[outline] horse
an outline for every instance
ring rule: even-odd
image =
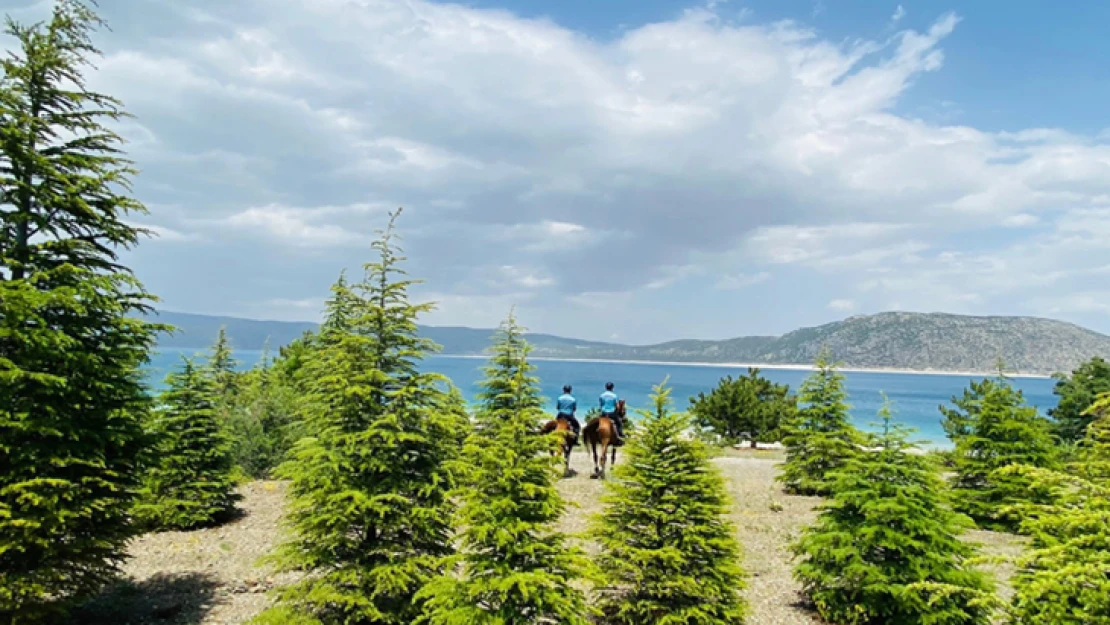
[[[617,446],[614,442],[616,438],[615,425],[608,416],[600,416],[591,420],[582,428],[583,441],[590,447],[595,466],[591,479],[605,479],[607,456],[611,447],[611,464],[615,465]],[[625,418],[625,400],[619,400],[614,416],[621,419]],[[597,447],[601,448],[600,456]]]
[[[560,415],[555,419],[548,422],[541,428],[540,433],[546,435],[555,432],[561,433],[562,437],[562,441],[560,447],[564,457],[564,478],[573,475],[569,465],[574,442],[574,436],[569,419]],[[552,449],[552,456],[559,454],[559,449]]]

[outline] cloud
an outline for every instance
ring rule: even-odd
[[[901,21],[906,15],[906,11],[904,7],[900,3],[896,8],[890,19],[892,24],[895,24]]]
[[[742,289],[768,281],[771,277],[771,272],[764,271],[753,274],[748,274],[740,273],[722,276],[716,283],[716,288],[720,290],[737,290]]]
[[[856,302],[850,299],[833,299],[827,304],[828,309],[840,312],[849,312],[855,310],[857,306]]]
[[[369,246],[370,236],[344,227],[335,223],[324,223],[323,220],[348,211],[361,212],[366,208],[360,205],[347,208],[323,207],[307,209],[271,205],[263,207],[253,207],[231,215],[223,220],[226,225],[243,231],[248,235],[271,237],[280,243],[289,244],[299,247]]]
[[[96,37],[106,52],[89,84],[120,97],[137,118],[124,128],[140,170],[135,191],[153,210],[143,223],[196,239],[164,237],[129,256],[150,288],[174,306],[195,311],[255,311],[265,301],[321,299],[341,267],[356,268],[369,258],[368,242],[390,207],[405,206],[401,227],[411,274],[428,280],[419,295],[444,298],[434,318],[445,323],[497,321],[514,302],[549,330],[600,338],[618,331],[629,340],[784,331],[828,318],[827,301],[849,297],[865,310],[889,304],[983,312],[1039,310],[1038,299],[1092,291],[1089,267],[1110,264],[1104,252],[1088,245],[1110,206],[1110,139],[1032,124],[1002,133],[950,122],[951,115],[913,115],[912,89],[926,73],[946,71],[945,40],[960,26],[957,14],[940,14],[922,29],[902,29],[878,41],[856,36],[830,40],[800,21],[767,23],[731,19],[712,3],[605,38],[501,10],[415,0],[243,0],[239,2],[150,0],[140,14],[106,2],[102,8],[114,29]],[[738,318],[730,313],[755,283],[770,312]],[[964,110],[975,103],[945,102],[942,111]],[[890,16],[903,28],[905,10]],[[692,297],[706,304],[690,311]]]

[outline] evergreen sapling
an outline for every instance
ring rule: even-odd
[[[883,402],[881,434],[871,436],[870,449],[854,456],[836,473],[832,499],[821,506],[819,518],[791,548],[800,559],[794,574],[824,620],[841,625],[876,625],[894,623],[905,625],[968,625],[989,623],[993,604],[992,587],[987,578],[970,566],[976,550],[959,539],[962,532],[972,525],[969,519],[953,511],[946,499],[944,483],[929,460],[913,453],[907,438],[909,431],[893,422],[888,402]]]
[[[1047,504],[1021,502],[1014,506],[1013,516],[1023,519],[1021,529],[1032,537],[1031,548],[1017,561],[1017,571],[1012,580],[1015,592],[1010,613],[1013,625],[1110,625],[1110,414],[1104,414],[1088,425],[1086,437],[1080,441],[1078,459],[1063,472],[1020,465],[1007,466],[1001,473],[1018,476],[1038,489],[1050,493]]]
[[[153,416],[151,429],[155,441],[155,464],[144,471],[144,482],[134,514],[145,527],[153,529],[174,529],[185,530],[212,524],[228,517],[239,498],[234,492],[232,473],[231,444],[215,409],[216,399],[213,380],[190,361],[186,360],[180,372],[171,373],[167,378],[167,390],[159,396],[160,406]]]
[[[831,491],[833,474],[858,452],[860,436],[849,420],[847,397],[844,387],[844,377],[836,368],[827,349],[822,349],[815,363],[816,371],[803,382],[799,391],[797,412],[783,427],[784,433],[783,442],[786,449],[786,460],[777,479],[783,483],[787,492],[802,495],[828,495]]]
[[[1033,488],[1021,473],[998,472],[1006,466],[1016,465],[1051,468],[1055,463],[1055,447],[1048,421],[1038,414],[1036,408],[1025,405],[1023,395],[1011,386],[1001,374],[997,380],[985,381],[973,389],[977,396],[966,413],[951,412],[948,421],[960,420],[965,433],[954,440],[955,475],[952,484],[957,509],[972,517],[981,527],[1005,530],[1018,529],[1018,519],[1005,511],[1015,503],[1043,501],[1046,494]]]
[[[687,414],[670,412],[670,391],[663,384],[654,388],[652,412],[644,412],[637,435],[626,447],[627,462],[615,468],[616,480],[606,482],[605,510],[594,523],[602,548],[600,566],[613,588],[600,596],[600,605],[608,623],[630,625],[734,625],[743,622],[747,606],[740,594],[745,586],[735,530],[726,518],[729,503],[722,478],[711,464],[705,444],[685,436],[692,422]]]
[[[452,421],[439,414],[441,376],[417,372],[417,362],[435,346],[418,336],[416,318],[432,306],[408,302],[408,289],[414,282],[404,277],[393,230],[393,214],[389,227],[373,245],[380,258],[367,266],[364,280],[354,285],[337,284],[315,352],[308,358],[306,379],[311,380],[304,439],[298,442],[292,458],[280,467],[280,475],[291,480],[291,503],[287,520],[294,537],[277,551],[276,560],[282,568],[312,571],[303,579],[279,591],[276,605],[256,619],[258,623],[410,625],[423,611],[415,593],[440,571],[441,558],[450,553],[451,507],[447,494],[452,485],[447,465],[454,456]]]
[[[502,326],[482,386],[479,420],[483,427],[469,437],[463,450],[464,481],[461,491],[459,554],[447,560],[446,573],[427,586],[418,596],[427,602],[427,615],[419,622],[434,625],[539,625],[543,624],[588,625],[590,614],[583,593],[572,584],[590,573],[585,555],[554,528],[565,507],[555,487],[558,459],[551,455],[556,439],[536,434],[542,415],[537,383],[527,356],[530,349],[512,315]]]

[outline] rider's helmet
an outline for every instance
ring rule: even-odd
[[[572,389],[571,385],[564,385],[563,388],[563,392],[569,394],[572,390]]]
[[[611,392],[614,388],[614,384],[611,382],[607,382],[605,386],[606,390]]]

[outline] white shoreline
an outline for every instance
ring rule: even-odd
[[[638,365],[733,368],[742,369],[750,368],[802,371],[812,371],[816,368],[812,365],[796,364],[765,364],[722,362],[678,361],[628,360],[581,358],[534,357],[530,360],[541,361]],[[975,377],[996,377],[997,371],[974,371],[883,368],[838,367],[839,371],[850,373],[870,373]],[[1051,379],[1052,375],[1027,373],[1006,372],[1006,377],[1033,379]],[[486,360],[489,356],[438,353],[431,356]]]

